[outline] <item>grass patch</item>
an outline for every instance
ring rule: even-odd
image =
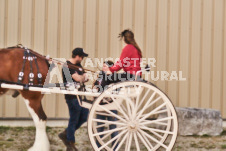
[[[6,140],[8,141],[14,141],[14,139],[10,138],[8,139]]]
[[[35,131],[37,129],[34,127],[27,127],[26,130],[31,131]]]
[[[10,127],[0,126],[0,134],[5,132],[6,131],[10,130]]]
[[[46,129],[47,133],[48,132],[52,130],[52,128],[47,126]]]
[[[17,132],[21,132],[25,130],[24,129],[23,127],[16,127],[12,129]]]
[[[199,145],[195,143],[193,143],[189,145],[191,146],[189,147],[195,148],[199,148]]]
[[[210,135],[206,134],[205,134],[200,137],[205,138],[210,137]]]
[[[211,144],[207,146],[204,148],[209,150],[210,149],[215,149],[217,147],[215,145]]]
[[[221,149],[226,149],[226,144],[222,145],[221,144]]]
[[[221,133],[221,137],[222,136],[226,135],[226,130],[225,130]]]

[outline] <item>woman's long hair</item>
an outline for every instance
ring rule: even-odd
[[[141,57],[142,59],[142,52],[140,48],[136,42],[134,38],[134,34],[131,30],[127,29],[123,31],[119,34],[119,38],[121,38],[121,40],[124,36],[124,40],[126,44],[131,44],[137,49],[139,54]]]

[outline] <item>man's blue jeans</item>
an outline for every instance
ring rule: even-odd
[[[67,133],[67,140],[70,141],[75,142],[75,131],[80,128],[81,125],[86,122],[88,117],[89,111],[89,110],[80,106],[78,101],[77,98],[73,98],[75,99],[66,99],[67,104],[68,106],[70,118],[69,119],[68,128],[66,129]]]
[[[97,115],[96,118],[98,119],[112,121],[116,121],[116,118],[111,116],[109,116]],[[118,135],[118,131],[116,131],[111,134],[111,138],[113,138],[117,136]],[[116,125],[112,124],[110,124],[109,127],[110,130],[112,130],[116,128]],[[103,132],[104,130],[104,125],[103,127],[97,128],[98,133],[99,132]],[[96,142],[98,147],[101,147],[101,145],[98,141]],[[112,112],[116,114],[117,114],[117,111],[115,110],[111,110],[111,112]],[[97,125],[101,125],[105,123],[97,122]],[[115,146],[113,150],[115,150],[117,148],[118,144],[116,145]],[[114,140],[112,143],[112,147],[115,143],[115,142]],[[102,138],[103,136],[104,135],[99,136]]]

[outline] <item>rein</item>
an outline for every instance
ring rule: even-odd
[[[64,65],[65,63],[65,62],[55,59],[52,58],[47,56],[42,55],[30,49],[28,49],[29,51],[33,54],[37,56],[50,62],[51,61],[58,64],[59,65]],[[78,70],[82,67],[79,67],[74,65],[68,64],[68,66],[67,64],[68,68],[72,69],[76,69]],[[25,47],[21,44],[16,45],[18,46],[12,47],[8,47],[11,48],[18,48],[27,49],[26,47]],[[89,71],[93,73],[95,73],[95,71],[88,69],[83,68],[84,71]]]

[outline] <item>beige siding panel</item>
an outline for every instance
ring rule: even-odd
[[[71,44],[72,46],[70,38],[73,36],[71,36],[72,28],[71,19],[73,14],[71,5],[72,5],[72,0],[61,0],[60,9],[60,21],[58,25],[58,29],[60,33],[60,39],[58,36],[58,40],[59,46],[58,44],[59,50],[58,48],[59,54],[59,56],[58,57],[67,59],[71,57]],[[53,97],[56,97],[56,100],[53,99],[52,101],[56,103],[54,108],[53,109],[54,112],[51,113],[53,117],[55,117],[53,116],[59,117],[65,114],[63,110],[67,109],[66,106],[66,104],[64,98],[62,99],[59,94],[57,94]],[[51,94],[50,97],[51,99]],[[82,40],[82,37],[81,38]]]
[[[215,4],[213,5],[215,6],[214,11],[214,28],[213,39],[214,37],[213,44],[213,63],[212,82],[212,108],[220,110],[221,108],[221,73],[224,71],[221,71],[222,61],[221,54],[222,56],[222,30],[223,6],[223,0],[217,0],[219,1],[214,1]]]
[[[156,62],[157,67],[157,71],[165,71],[167,70],[166,66],[166,62],[167,42],[167,5],[168,3],[164,0],[159,0],[159,10],[158,27],[158,35],[157,52],[157,64]],[[161,90],[165,91],[165,81],[160,79],[157,81],[157,85]]]
[[[7,46],[12,46],[17,44],[18,42],[18,17],[19,19],[18,13],[19,1],[12,0],[8,0],[8,16],[7,21],[8,19],[7,26]]]
[[[18,107],[17,113],[17,117],[29,117],[29,113],[27,109],[26,105],[22,96],[20,94],[19,98],[17,98],[18,103],[17,106],[18,104],[17,109]]]
[[[135,0],[123,0],[123,29],[132,29],[133,19],[133,1]]]
[[[121,9],[122,5],[121,4],[121,0],[112,0],[111,17],[111,26],[110,30],[111,30],[109,37],[110,35],[110,53],[108,57],[116,58],[120,56],[121,52],[121,43],[118,37],[118,36],[121,31],[121,24],[122,24],[121,20],[122,16],[121,13]]]
[[[223,101],[223,104],[221,109],[222,113],[222,117],[225,118],[226,118],[226,112],[225,108],[226,104],[226,92],[225,94],[226,90],[226,78],[225,80],[226,74],[226,10],[225,6],[226,8],[226,4],[224,1],[224,21],[223,19],[224,23],[224,27],[222,28],[224,28],[223,32],[224,36],[223,47],[223,52],[224,54],[223,59],[224,57],[223,62],[223,79],[222,77],[223,81],[222,80],[223,84],[223,88],[222,91],[223,99],[222,97]]]
[[[64,95],[58,95],[58,100],[57,100],[59,105],[57,106],[56,111],[56,117],[61,118],[63,118],[68,117],[69,113],[65,98],[64,99]]]
[[[157,30],[156,26],[157,10],[156,6],[157,0],[148,0],[147,3],[147,16],[146,21],[147,19],[146,27],[147,25],[146,32],[146,51],[144,55],[145,55],[144,57],[156,59],[155,56],[156,56],[155,49],[156,45],[155,41],[156,42],[155,38],[157,33],[156,32]],[[153,79],[152,81],[151,79],[151,75],[149,72],[148,77],[148,79],[152,82],[154,83]],[[154,68],[156,67],[151,67],[151,71],[154,71]]]
[[[6,10],[5,5],[5,0],[1,0],[0,3],[0,15],[1,13],[0,18],[0,24],[1,22],[0,31],[0,42],[1,40],[0,44],[0,48],[3,48],[4,46],[5,37],[4,36],[5,28],[4,24],[5,26],[4,22],[5,24],[5,8]]]
[[[184,77],[186,77],[186,81],[184,81],[180,82],[179,87],[179,101],[180,99],[179,105],[182,107],[187,107],[189,104],[189,95],[188,91],[189,81],[189,59],[189,35],[190,29],[189,31],[190,20],[189,22],[190,14],[190,1],[184,0],[182,0],[181,3],[181,21],[180,25],[181,27],[181,31],[180,50],[180,64],[179,71],[180,69],[183,73]]]
[[[57,111],[56,110],[57,107],[56,102],[57,98],[56,96],[58,95],[54,94],[47,94],[46,96],[45,94],[43,101],[42,99],[42,104],[45,104],[44,109],[45,112],[48,118],[52,117],[51,118],[55,117]]]
[[[202,54],[202,65],[201,70],[202,68],[201,74],[202,72],[202,78],[200,79],[202,84],[201,87],[201,107],[206,108],[210,108],[210,91],[211,91],[210,87],[211,79],[210,81],[211,69],[211,39],[212,33],[211,35],[212,21],[212,0],[205,0],[203,4],[203,36],[202,49],[203,47]]]
[[[97,47],[97,58],[101,59],[102,58],[104,59],[108,57],[108,46],[109,28],[108,20],[109,14],[109,7],[108,9],[109,4],[109,0],[99,0],[99,10],[98,25],[97,36],[98,40]]]
[[[134,30],[135,38],[138,45],[143,52],[145,51],[144,48],[144,33],[145,35],[144,28],[145,19],[144,16],[145,18],[145,13],[144,13],[146,8],[145,4],[145,0],[135,0],[135,13]]]
[[[46,41],[45,36],[45,9],[46,5],[45,4],[45,0],[37,0],[39,1],[35,1],[35,6],[34,23],[35,23],[34,26],[34,46],[33,46],[35,51],[36,51],[44,55],[48,55],[46,54],[45,53],[45,39]]]
[[[19,19],[18,13],[19,1],[8,0],[8,12],[7,33],[7,39],[6,45],[8,46],[12,46],[17,44],[18,42],[18,17]],[[17,106],[16,108],[16,103],[15,99],[11,99],[13,98],[9,96],[5,96],[5,114],[4,112],[5,117],[16,117],[16,112]]]
[[[71,28],[71,0],[62,0],[61,3],[61,7],[60,24],[60,37],[58,37],[58,41],[60,50],[59,52],[60,52],[58,57],[63,58],[67,58],[71,57],[70,36]]]
[[[54,58],[58,57],[58,47],[57,49],[58,43],[58,38],[59,34],[58,27],[58,15],[59,11],[58,4],[55,0],[49,0],[48,3],[48,19],[47,36],[47,51],[46,53],[50,55],[53,59]]]
[[[84,34],[83,36],[84,32],[83,34],[84,26],[84,0],[75,0],[74,3],[74,9],[72,10],[74,10],[73,14],[74,12],[73,25],[73,39],[72,44],[73,42],[73,48],[78,47],[84,47],[83,40]]]
[[[59,49],[57,46],[58,46],[58,38],[60,38],[58,27],[59,27],[58,21],[59,21],[58,15],[60,8],[59,10],[58,3],[54,0],[49,0],[48,3],[48,17],[47,36],[47,42],[46,40],[47,46],[46,55],[48,54],[53,58],[54,58],[58,57]],[[48,117],[53,117],[55,116],[56,98],[56,94],[52,94],[50,95],[46,95],[44,100],[43,101],[44,110],[45,110]]]
[[[178,46],[179,38],[179,3],[180,5],[179,0],[174,0],[170,1],[170,12],[169,35],[169,43],[168,64],[168,72],[170,73],[173,71],[178,71],[178,60],[179,50]],[[168,82],[168,95],[173,103],[174,103],[174,105],[178,106],[178,90],[177,92],[178,86],[178,81],[174,80]]]
[[[23,0],[21,1],[22,5],[21,3],[22,8],[20,8],[21,10],[21,32],[20,36],[21,35],[19,43],[21,43],[29,48],[31,48],[31,45],[32,41],[31,43],[32,37],[31,38],[32,28],[32,1],[30,0]]]
[[[5,26],[4,28],[5,23],[4,25],[5,21],[5,0],[1,0],[0,3],[0,15],[1,13],[0,18],[1,25],[0,28],[0,48],[3,48],[4,46],[5,37],[4,36],[5,30],[4,32],[5,28],[4,30]],[[4,105],[4,96],[0,96],[0,117],[3,117]]]
[[[86,15],[86,33],[85,46],[84,44],[87,53],[89,54],[89,57],[93,58],[97,55],[95,55],[96,40],[97,36],[96,38],[96,31],[95,33],[96,27],[96,1],[92,0],[87,0],[87,4],[86,9],[87,10]]]
[[[199,77],[200,71],[199,67],[200,53],[200,45],[201,31],[200,33],[201,25],[201,0],[193,0],[192,3],[192,21],[191,26],[192,30],[191,37],[191,60],[190,65],[191,70],[190,75],[191,75],[190,86],[190,106],[193,107],[199,107],[199,100],[200,102],[199,93],[200,95],[199,88]]]

